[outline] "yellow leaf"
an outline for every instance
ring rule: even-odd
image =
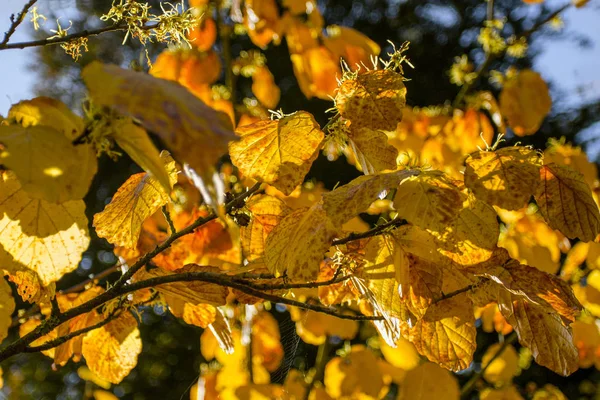
[[[113,65],[104,65],[98,62],[92,62],[86,66],[82,72],[82,76],[90,92],[92,99],[99,105],[109,107],[123,114],[139,120],[146,129],[158,135],[172,152],[175,158],[182,163],[187,163],[200,174],[210,169],[227,150],[227,143],[235,138],[228,115],[216,112],[184,88],[176,83],[159,79],[143,73],[123,69]]]
[[[468,154],[475,151],[479,148],[483,148],[487,145],[491,144],[494,136],[494,130],[489,120],[484,114],[474,109],[470,108],[465,111],[459,110],[455,110],[451,120],[447,122],[443,129],[444,134],[444,138],[443,142],[449,146],[452,150],[460,153],[461,155]]]
[[[330,25],[326,30],[328,35],[323,38],[323,44],[335,55],[337,59],[343,58],[351,70],[364,69],[365,66],[370,67],[372,63],[372,57],[379,55],[381,49],[379,45],[360,32],[351,28],[334,25]]]
[[[547,164],[540,169],[541,183],[535,193],[535,197],[541,213],[551,227],[558,230],[571,239],[578,238],[585,242],[594,240],[600,232],[600,214],[597,206],[592,197],[591,192],[580,173],[568,167],[555,164]]]
[[[272,185],[288,196],[303,181],[311,166],[313,161],[317,158],[324,134],[311,114],[300,111],[277,120],[261,121],[241,127],[236,131],[241,137],[240,141],[232,143],[230,147],[230,153],[233,164],[246,176]]]
[[[400,183],[404,180],[419,173],[419,171],[405,170],[388,173],[380,173],[372,175],[361,176],[353,180],[347,184],[339,187],[328,193],[323,194],[323,206],[328,216],[335,226],[340,226],[367,209],[384,192],[397,188]]]
[[[397,165],[396,161],[398,154],[398,150],[393,146],[389,144],[387,135],[381,131],[375,130],[366,127],[356,128],[352,124],[348,136],[349,140],[346,148],[356,161],[356,165],[364,174],[372,174],[384,170],[395,170]]]
[[[111,388],[111,383],[99,377],[93,373],[86,366],[82,366],[77,369],[78,375],[82,380],[92,382],[96,385],[102,388],[107,390]]]
[[[92,393],[94,400],[118,400],[119,398],[112,393],[108,391],[102,390],[94,390]]]
[[[347,396],[351,398],[360,394],[370,396],[369,398],[379,398],[380,391],[383,389],[383,379],[375,355],[363,345],[353,345],[350,354],[343,358],[337,357],[330,360],[325,367],[324,378],[327,393],[334,398],[338,398]]]
[[[392,347],[383,341],[380,341],[380,349],[384,357],[389,363],[395,367],[400,368],[406,371],[412,370],[418,366],[420,362],[420,358],[413,344],[404,338],[400,338],[395,343],[396,347]]]
[[[597,361],[597,357],[596,353],[598,348],[600,345],[600,332],[595,322],[575,321],[571,326],[573,334],[573,342],[578,351],[580,368],[588,368],[594,365]]]
[[[63,103],[55,99],[43,96],[28,100],[22,101],[12,106],[8,114],[8,118],[14,118],[16,122],[25,127],[40,125],[48,126],[60,131],[71,141],[77,138],[84,131],[84,123],[82,119],[76,115]]]
[[[407,373],[404,383],[401,385],[398,400],[438,400],[442,399],[457,400],[460,398],[460,393],[458,383],[455,377],[449,372],[432,363],[425,363]]]
[[[495,205],[508,210],[516,210],[525,206],[539,184],[539,168],[541,164],[541,157],[535,150],[525,147],[508,147],[493,151],[481,151],[471,154],[466,160],[465,185],[472,190],[477,198],[491,205]]]
[[[325,342],[329,336],[336,336],[346,340],[352,340],[358,332],[359,327],[357,321],[345,319],[341,319],[331,315],[307,310],[302,310],[295,308],[290,308],[291,319],[296,322],[296,330],[299,337],[306,343],[318,346]]]
[[[54,203],[62,203],[66,201],[82,199],[88,191],[91,178],[84,184],[81,180],[82,169],[80,169],[77,149],[64,134],[51,127],[38,125],[25,128],[15,125],[0,126],[0,159],[2,164],[14,171],[17,176],[22,183],[23,189],[27,191],[31,197],[45,200]]]
[[[556,387],[550,384],[547,384],[542,388],[537,389],[533,395],[532,400],[568,400],[568,398]]]
[[[258,259],[264,255],[265,242],[269,234],[290,211],[290,208],[281,200],[273,196],[265,195],[255,195],[245,205],[248,210],[252,213],[252,218],[247,226],[240,227],[240,232],[242,243],[242,247],[246,257],[250,261]]]
[[[506,386],[499,389],[486,388],[480,392],[480,400],[524,400],[514,385]]]
[[[425,316],[423,319],[419,320],[415,326],[410,329],[409,340],[412,342],[419,353],[425,356],[431,361],[436,363],[452,371],[459,371],[467,368],[471,364],[476,347],[476,329],[473,322],[466,323],[457,317],[450,317],[437,320],[430,320]]]
[[[330,100],[338,86],[337,79],[343,75],[338,61],[333,53],[323,46],[318,46],[305,49],[299,54],[291,54],[290,56],[293,66],[294,73],[301,90],[306,97],[310,99],[314,96],[324,100]],[[309,35],[301,40],[311,40],[310,32]]]
[[[398,212],[399,217],[403,218],[421,228],[437,232],[442,232],[455,220],[463,206],[463,200],[460,191],[449,179],[435,171],[430,172],[423,172],[418,176],[407,179],[402,182],[394,199],[394,204]]]
[[[575,147],[569,144],[566,144],[561,141],[552,141],[544,152],[544,164],[556,163],[556,164],[569,166],[582,174],[587,184],[592,188],[598,187],[598,170],[596,164],[589,161],[585,152],[579,147]]]
[[[44,286],[60,279],[63,275],[76,269],[82,252],[87,249],[89,242],[84,202],[80,200],[69,201],[59,205],[39,199],[31,199],[21,187],[20,183],[11,172],[3,172],[0,182],[0,216],[0,244],[4,249],[0,254],[0,265],[7,270],[19,270],[24,267],[38,274]]]
[[[280,96],[280,89],[275,83],[273,75],[266,66],[256,67],[256,71],[252,74],[252,92],[260,102],[262,104],[269,109],[274,109],[279,102]]]
[[[406,102],[406,89],[404,85],[402,75],[389,70],[372,70],[358,75],[355,79],[347,79],[340,86],[335,98],[335,103],[338,111],[344,118],[348,119],[357,127],[365,127],[390,131],[395,130],[397,125],[402,120],[402,110]]]
[[[509,125],[517,136],[524,136],[534,134],[539,128],[545,117],[550,111],[552,103],[546,83],[538,73],[527,69],[519,72],[513,79],[509,79],[505,84],[499,98],[501,112],[507,120]]]
[[[502,313],[518,334],[520,344],[530,349],[536,362],[563,376],[567,376],[578,369],[578,353],[573,343],[571,329],[563,324],[558,314],[547,312],[544,308],[517,298],[506,291],[500,297],[499,306]]]
[[[325,212],[322,203],[318,203],[308,209],[299,209],[283,218],[275,228],[270,233],[265,244],[265,259],[267,268],[278,277],[287,271],[287,276],[293,279],[308,281],[314,280],[318,277],[319,266],[337,231]]]
[[[155,287],[157,291],[170,297],[173,297],[191,305],[208,304],[215,306],[224,305],[228,292],[228,288],[220,285],[199,281],[177,282],[162,284]],[[172,275],[174,273],[178,274],[187,273],[218,273],[219,269],[214,267],[200,266],[193,264],[189,264],[173,272],[167,271],[160,268],[156,268],[146,271],[143,269],[137,272],[135,276],[138,281]]]
[[[136,320],[128,311],[124,311],[118,318],[99,328],[87,333],[83,340],[82,353],[86,360],[88,368],[96,375],[114,384],[120,383],[131,371],[136,366],[138,357],[142,350],[142,343]]]
[[[7,337],[9,329],[12,323],[12,319],[11,316],[15,309],[15,302],[13,297],[11,288],[6,281],[6,280],[0,277],[0,343]]]
[[[173,296],[163,293],[163,296],[172,314],[177,317],[183,319],[186,323],[204,328],[206,328],[215,321],[217,312],[216,308],[209,304],[195,304],[183,301],[179,297]]]
[[[54,283],[44,286],[39,274],[35,271],[29,269],[25,266],[17,263],[13,263],[8,265],[3,265],[4,273],[8,278],[12,282],[16,285],[17,292],[21,297],[25,301],[38,304],[43,303],[47,303],[50,299],[54,297],[55,291],[55,285]],[[12,259],[12,257],[6,253],[2,247],[0,247],[0,260]]]
[[[159,152],[154,145],[145,130],[128,119],[121,119],[116,122],[114,128],[114,138],[118,145],[143,169],[158,180],[166,194],[170,192],[173,184]]]
[[[496,384],[501,384],[510,382],[512,378],[518,375],[520,371],[518,363],[519,361],[519,356],[513,347],[509,345],[504,349],[500,355],[496,356],[502,345],[498,343],[488,347],[482,359],[482,368],[486,368],[484,374],[484,378],[489,382]],[[491,361],[494,356],[497,357],[492,361]]]
[[[284,388],[280,385],[270,384],[248,384],[250,385],[238,387],[235,391],[235,396],[229,399],[234,400],[262,400],[281,399],[285,398],[286,393]]]
[[[572,290],[568,283],[559,278],[554,275],[543,272],[533,267],[520,264],[516,260],[512,260],[501,266],[491,267],[484,267],[482,272],[471,270],[477,275],[481,275],[485,276],[504,287],[508,291],[517,296],[523,296],[533,303],[547,312],[556,312],[570,321],[574,321],[576,317],[582,309],[581,305],[574,295]]]
[[[122,185],[102,212],[95,214],[93,222],[97,235],[106,239],[112,244],[132,249],[136,248],[142,227],[143,222],[157,211],[170,200],[169,193],[165,192],[163,188],[155,177],[147,173],[140,173],[132,176]],[[166,151],[162,157],[168,171],[171,187],[176,181],[177,173],[174,162]]]

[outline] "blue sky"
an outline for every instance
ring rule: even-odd
[[[592,0],[586,7],[579,9],[571,7],[564,13],[565,29],[568,33],[584,35],[592,40],[592,48],[583,50],[567,40],[547,39],[542,44],[542,51],[536,60],[535,69],[547,79],[553,81],[556,87],[565,97],[560,96],[564,105],[571,106],[600,98],[600,1]],[[12,103],[33,97],[33,84],[35,77],[27,68],[28,61],[33,58],[34,49],[0,51],[0,76],[2,77],[0,87],[0,114],[5,115]],[[9,25],[9,16],[22,8],[26,0],[2,0],[0,11],[0,33],[6,31]],[[28,18],[12,37],[11,42],[24,41],[29,40]],[[550,6],[558,8],[570,0],[545,0]],[[600,138],[600,126],[596,126],[591,132]],[[40,7],[42,10],[45,0],[40,0]],[[532,13],[538,5],[532,5]],[[54,24],[51,20],[46,24]]]

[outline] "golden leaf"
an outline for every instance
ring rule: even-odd
[[[94,373],[100,377],[114,384],[120,383],[131,371],[136,366],[138,357],[142,350],[142,343],[136,320],[129,312],[125,311],[116,319],[103,326],[88,333],[83,340],[82,353],[86,360],[88,368]]]
[[[467,368],[471,364],[476,347],[476,330],[474,322],[466,323],[457,317],[450,317],[439,320],[429,320],[425,315],[414,327],[410,329],[409,340],[412,342],[419,353],[425,356],[431,361],[453,371],[459,371]]]
[[[236,131],[241,137],[240,141],[232,143],[230,147],[230,153],[233,164],[246,176],[272,185],[288,196],[303,181],[313,162],[317,157],[324,135],[311,113],[303,112],[297,112],[277,120],[263,121],[241,127]]]
[[[479,148],[483,148],[487,145],[491,144],[494,136],[494,130],[489,120],[484,114],[474,109],[470,108],[465,111],[459,110],[455,110],[451,120],[446,123],[443,128],[444,137],[443,141],[452,151],[459,152],[461,155],[468,154],[475,151]]]
[[[328,216],[335,226],[340,226],[367,209],[381,194],[398,187],[403,180],[415,175],[419,174],[419,171],[405,170],[388,173],[380,173],[372,175],[361,176],[353,180],[347,184],[339,187],[328,193],[323,194],[323,206]]]
[[[395,130],[397,125],[402,119],[402,110],[406,102],[406,89],[404,85],[402,75],[389,70],[371,70],[359,75],[354,79],[345,80],[340,86],[335,98],[335,103],[338,111],[345,118],[350,120],[355,127],[365,127],[390,131]]]
[[[519,357],[513,346],[509,345],[505,347],[500,355],[496,355],[502,346],[499,342],[488,347],[482,358],[482,368],[485,368],[484,377],[489,383],[498,384],[509,383],[512,379],[520,373],[519,363]],[[493,357],[495,359],[491,361]]]
[[[20,124],[24,127],[39,125],[50,126],[62,132],[68,139],[73,140],[77,138],[84,130],[84,124],[82,119],[76,115],[63,103],[55,99],[43,96],[39,96],[30,100],[25,100],[13,105],[9,111],[8,116],[9,119],[14,118],[16,122]]]
[[[411,400],[415,399],[422,400],[438,400],[442,399],[457,400],[460,398],[460,392],[457,380],[452,374],[433,363],[424,363],[416,368],[408,372],[402,385],[401,384],[398,400]]]
[[[0,277],[0,343],[7,337],[9,329],[12,323],[12,319],[11,316],[15,309],[15,303],[14,299],[12,295],[12,290],[6,280]]]
[[[80,155],[77,149],[64,134],[51,127],[39,125],[26,128],[16,125],[8,126],[0,126],[0,143],[2,147],[0,151],[0,159],[3,165],[13,170],[22,183],[23,188],[31,197],[45,200],[54,203],[62,203],[66,201],[82,199],[88,191],[93,173],[86,183],[82,182],[78,156]]]
[[[547,312],[544,308],[520,299],[516,298],[507,292],[503,292],[500,297],[499,306],[502,313],[518,334],[520,344],[530,349],[536,362],[563,376],[567,376],[578,369],[578,353],[573,343],[571,329],[563,324],[558,314]]]
[[[338,61],[333,53],[323,46],[319,46],[305,49],[299,54],[292,53],[290,56],[292,62],[294,73],[303,94],[308,98],[316,97],[325,100],[330,100],[338,86],[337,79],[343,75]],[[311,36],[308,36],[302,40],[310,40]]]
[[[98,62],[92,62],[84,68],[82,75],[92,98],[97,104],[109,107],[121,113],[139,120],[144,127],[161,138],[179,162],[187,163],[199,173],[209,170],[226,151],[228,142],[235,139],[228,116],[222,113],[216,112],[181,86],[173,82],[162,80],[143,73],[123,69],[113,65],[104,65]]]
[[[171,296],[166,293],[162,294],[172,314],[177,317],[183,319],[187,324],[198,326],[205,329],[216,320],[217,309],[213,306],[209,304],[195,304],[186,302],[175,296]]]
[[[540,169],[541,182],[535,193],[535,197],[541,213],[551,227],[558,230],[571,239],[578,238],[585,242],[594,240],[600,232],[600,214],[597,206],[592,197],[591,192],[580,173],[568,167],[552,163],[544,166]]]
[[[157,179],[167,194],[170,193],[173,183],[162,159],[159,152],[154,145],[145,130],[128,119],[121,119],[115,123],[114,130],[114,138],[118,145],[144,170]]]
[[[25,192],[12,172],[3,172],[0,182],[0,216],[0,244],[5,251],[0,251],[0,263],[6,271],[17,271],[25,268],[38,273],[44,287],[60,279],[63,275],[76,269],[82,252],[87,249],[89,242],[84,202],[80,200],[69,201],[62,204],[55,204],[39,199],[31,199]]]
[[[249,261],[256,260],[264,255],[265,242],[269,234],[290,211],[290,208],[281,200],[275,197],[267,195],[255,195],[246,203],[246,207],[252,214],[252,218],[249,224],[240,228],[240,232],[242,243],[242,247],[246,257]]]
[[[190,30],[187,35],[189,42],[190,40],[191,45],[201,51],[206,51],[210,49],[216,41],[217,33],[216,25],[215,21],[211,18],[205,16],[194,29]]]
[[[508,147],[493,151],[481,151],[471,154],[466,160],[465,185],[473,191],[476,197],[491,205],[495,205],[508,210],[516,210],[525,206],[539,184],[539,168],[541,164],[541,157],[535,150],[525,147]]]
[[[579,360],[579,364],[580,368],[588,368],[598,363],[597,350],[600,345],[600,332],[595,322],[576,321],[571,325],[573,336],[573,342],[578,350]]]
[[[499,98],[501,114],[507,119],[509,125],[517,136],[524,136],[534,134],[539,128],[545,117],[550,111],[552,103],[547,85],[539,74],[531,70],[526,69],[519,72],[513,79],[509,79],[505,84]]]
[[[7,276],[9,281],[13,282],[16,286],[17,292],[21,297],[25,301],[38,304],[42,303],[47,303],[50,299],[54,297],[55,291],[55,285],[53,282],[45,287],[38,273],[29,269],[25,266],[17,263],[8,264],[3,266],[5,275]],[[6,253],[2,247],[0,247],[0,260],[5,259],[12,259],[11,256]]]
[[[268,372],[275,372],[280,366],[284,357],[284,350],[281,339],[278,322],[269,312],[261,311],[252,319],[252,356],[259,358],[261,363]]]
[[[533,267],[520,264],[517,260],[512,260],[503,266],[498,266],[494,268],[483,268],[482,272],[474,271],[476,275],[482,275],[501,285],[507,290],[513,294],[519,296],[523,296],[540,307],[546,312],[556,312],[570,321],[574,321],[576,317],[581,310],[582,306],[574,295],[572,290],[568,283],[559,278],[554,275],[543,272]]]
[[[513,384],[509,386],[504,386],[500,389],[486,388],[480,391],[480,400],[524,400],[517,389]]]
[[[389,363],[395,367],[400,368],[406,371],[416,368],[420,363],[420,358],[413,344],[406,339],[400,338],[395,343],[396,347],[392,347],[385,343],[385,341],[380,341],[380,349],[384,357]]]
[[[259,400],[282,399],[286,398],[286,391],[281,385],[271,384],[250,384],[248,385],[238,387],[235,391],[235,396],[227,399],[220,397],[224,400]]]
[[[387,135],[383,132],[365,127],[359,128],[355,128],[351,124],[348,136],[348,143],[345,151],[349,152],[351,156],[350,158],[355,160],[355,165],[365,174],[372,174],[384,170],[395,170],[397,165],[396,161],[398,154],[398,150],[393,146],[389,144]]]
[[[403,218],[421,228],[437,232],[443,232],[457,217],[463,206],[463,200],[460,191],[448,178],[436,171],[424,172],[417,176],[407,179],[402,182],[394,199],[394,204],[398,212],[399,217]]]
[[[217,284],[210,283],[199,281],[185,281],[161,284],[155,287],[157,291],[164,295],[178,299],[185,303],[189,303],[193,305],[206,304],[217,306],[225,304],[228,293],[228,288]],[[141,270],[137,272],[135,276],[137,281],[173,275],[173,273],[181,274],[202,272],[215,274],[219,273],[219,268],[189,264],[173,272],[163,270],[159,268],[154,268],[149,271]]]
[[[383,382],[382,375],[375,356],[369,349],[362,345],[353,345],[350,352],[345,358],[337,357],[330,360],[325,367],[324,376],[324,382],[328,394],[334,398],[362,396],[371,396],[368,398],[379,398],[380,391],[383,389]]]
[[[265,260],[267,268],[278,277],[285,273],[292,279],[297,279],[307,281],[315,280],[318,276],[319,266],[335,235],[337,230],[327,216],[322,203],[318,203],[308,209],[299,209],[283,218],[275,228],[270,233],[265,244]]]
[[[596,164],[592,162],[590,162],[585,152],[579,147],[575,147],[569,144],[565,144],[560,141],[552,141],[544,152],[544,164],[556,163],[556,164],[569,166],[582,174],[586,182],[592,189],[598,187],[598,170]]]
[[[152,215],[162,206],[168,203],[170,199],[169,195],[154,176],[147,173],[139,173],[130,177],[117,191],[110,202],[102,212],[95,214],[93,223],[98,236],[107,239],[110,243],[132,249],[136,248],[142,227],[143,222]],[[168,171],[171,187],[176,181],[177,173],[174,162],[166,151],[162,157]]]
[[[332,25],[327,27],[328,36],[323,38],[323,44],[335,55],[337,59],[343,58],[352,71],[360,68],[364,69],[372,64],[372,57],[380,55],[380,46],[365,35],[354,29],[336,25]]]
[[[276,84],[273,75],[266,66],[256,67],[256,71],[252,75],[252,92],[262,105],[269,109],[274,109],[280,101],[280,89]]]

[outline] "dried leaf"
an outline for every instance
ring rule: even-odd
[[[319,149],[324,138],[324,134],[312,115],[306,112],[298,112],[277,120],[263,121],[238,128],[237,132],[241,137],[240,141],[232,143],[229,148],[233,164],[246,176],[272,185],[288,196],[298,185],[302,183],[313,162],[317,158]]]
[[[566,166],[554,164],[543,165],[540,171],[541,183],[535,193],[535,197],[541,213],[552,228],[557,229],[566,236],[573,239],[578,238],[584,242],[593,241],[600,232],[600,214],[592,196],[591,191],[585,182],[583,176],[578,172]]]

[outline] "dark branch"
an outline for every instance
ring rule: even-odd
[[[29,0],[23,7],[16,17],[13,13],[10,18],[11,22],[9,29],[5,33],[4,39],[0,44],[0,49],[6,48],[9,41],[11,37],[15,32],[18,26],[21,24],[29,10],[38,0]]]
[[[353,233],[344,238],[337,239],[333,240],[332,245],[339,245],[347,243],[351,241],[362,239],[375,236],[380,234],[384,232],[387,228],[395,228],[407,224],[407,221],[402,219],[396,219],[377,226],[365,232],[361,233]]]

